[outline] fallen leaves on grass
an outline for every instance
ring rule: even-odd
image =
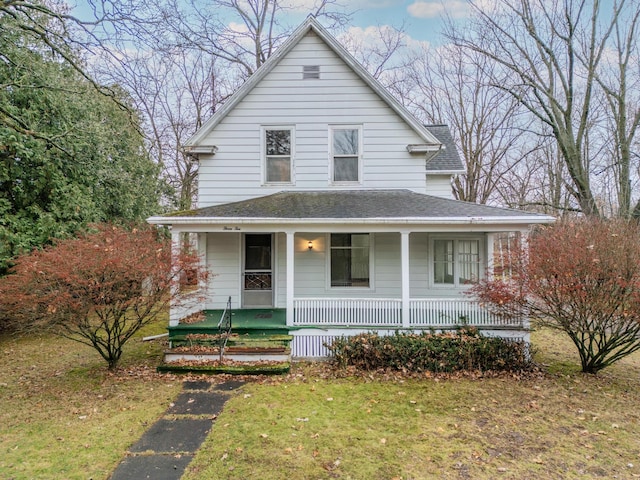
[[[547,374],[540,368],[535,368],[530,371],[516,373],[512,372],[480,371],[461,371],[450,373],[418,372],[400,371],[393,369],[380,369],[373,371],[362,371],[352,366],[340,368],[329,362],[301,362],[293,365],[290,373],[284,377],[272,378],[272,381],[278,382],[283,380],[287,382],[306,381],[313,379],[320,379],[324,380],[357,378],[369,382],[389,381],[400,382],[410,379],[429,379],[434,381],[462,379],[471,380],[479,380],[491,378],[500,378],[518,381],[544,378]]]

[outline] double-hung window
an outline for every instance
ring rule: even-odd
[[[348,234],[350,233],[336,233],[330,235],[330,271],[331,287],[370,287],[370,235],[366,233]]]
[[[362,130],[361,126],[333,126],[330,128],[331,154],[331,179],[332,183],[359,183],[361,180],[361,168]]]
[[[434,285],[443,285],[460,286],[477,282],[480,277],[480,269],[481,265],[480,256],[480,239],[433,239],[433,281]]]
[[[265,162],[264,168],[265,172],[264,179],[266,183],[292,183],[293,143],[293,128],[289,127],[268,127],[263,129],[263,143]]]

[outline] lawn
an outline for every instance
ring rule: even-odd
[[[595,377],[578,373],[578,364],[569,344],[548,332],[534,334],[534,341],[541,349],[536,359],[545,366],[545,372],[525,378],[510,377],[482,378],[465,377],[446,379],[430,378],[404,379],[391,376],[328,378],[325,369],[302,365],[288,377],[265,384],[246,385],[243,393],[228,402],[213,431],[190,466],[183,479],[219,478],[232,479],[426,479],[433,478],[512,479],[629,478],[640,477],[640,414],[636,407],[640,402],[640,355],[635,355]]]
[[[168,321],[164,318],[146,329],[126,346],[121,368],[114,374],[107,372],[106,364],[93,349],[68,340],[43,335],[18,338],[0,335],[0,479],[106,479],[121,460],[127,448],[164,412],[181,388],[181,380],[171,376],[160,376],[154,373],[161,354],[161,342],[142,343],[141,336],[162,332]]]
[[[298,365],[289,376],[257,379],[229,401],[183,479],[364,479],[497,478],[511,479],[568,478],[640,478],[640,355],[636,354],[594,377],[579,374],[577,359],[567,342],[547,332],[536,332],[533,337],[539,351],[536,358],[545,371],[525,378],[510,377],[402,378],[395,375],[336,376],[324,365]],[[141,343],[140,338],[133,339],[123,357],[123,368],[111,375],[93,350],[63,339],[38,336],[24,338],[0,337],[1,378],[0,478],[107,479],[128,448],[166,409],[179,392],[182,377],[153,374],[160,357],[162,342]],[[143,336],[163,331],[165,318],[143,332]]]

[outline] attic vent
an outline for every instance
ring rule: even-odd
[[[307,66],[303,66],[303,78],[304,80],[309,79],[319,79],[320,77],[320,66],[318,65],[309,65]]]

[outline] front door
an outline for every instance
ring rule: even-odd
[[[245,234],[244,239],[244,261],[243,284],[242,307],[268,308],[273,307],[273,290],[272,286],[273,272],[272,266],[273,262],[272,256],[273,248],[272,249],[273,238],[272,234]]]

